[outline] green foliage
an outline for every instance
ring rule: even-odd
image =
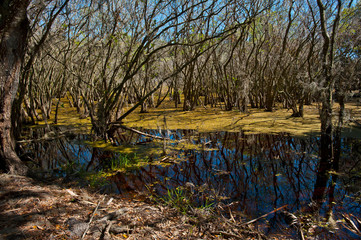
[[[79,162],[75,161],[69,161],[65,163],[60,165],[60,172],[62,173],[66,176],[74,176],[80,173],[85,171],[85,170],[81,164]]]
[[[98,171],[100,172],[90,173],[84,174],[84,178],[87,182],[88,185],[93,188],[98,188],[103,186],[107,184],[109,184],[109,174],[103,171]]]
[[[134,154],[121,154],[117,157],[116,158],[112,158],[109,163],[109,169],[110,171],[125,170],[132,168],[137,167],[143,163],[149,162],[148,161],[148,159],[142,159],[137,156],[135,152]]]
[[[166,196],[160,198],[161,202],[165,203],[164,204],[169,206],[175,208],[181,212],[181,213],[186,214],[188,210],[190,210],[192,204],[189,198],[186,196],[185,191],[184,191],[179,187],[178,187],[174,189],[168,189],[167,191],[167,195],[164,195]]]
[[[82,183],[89,186],[92,188],[98,188],[103,186],[107,184],[109,184],[109,178],[112,174],[106,172],[102,170],[100,171],[94,172],[90,172],[85,169],[85,166],[80,163],[76,161],[70,161],[64,164],[62,164],[59,168],[59,172],[67,178],[69,178],[73,180],[79,180],[79,182],[84,182]]]
[[[176,209],[183,214],[188,215],[194,209],[211,210],[215,202],[212,202],[210,197],[206,197],[205,200],[201,203],[198,202],[200,193],[203,197],[204,194],[200,192],[194,192],[189,189],[181,187],[178,187],[173,189],[167,189],[167,193],[163,196],[156,196],[152,195],[151,198],[155,201],[159,203],[163,204]]]

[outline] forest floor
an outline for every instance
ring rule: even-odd
[[[181,213],[175,209],[163,205],[135,199],[127,200],[122,198],[118,195],[106,195],[94,192],[88,189],[77,187],[73,184],[63,184],[60,179],[51,181],[39,181],[31,178],[5,174],[0,174],[0,239],[266,239],[266,237],[251,224],[243,224],[233,219],[228,219],[212,211],[197,209],[186,214]]]

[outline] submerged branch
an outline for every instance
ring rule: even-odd
[[[361,123],[357,120],[351,119],[350,121],[356,125],[356,127],[357,127],[361,128]]]
[[[156,139],[166,140],[170,140],[170,138],[162,137],[146,133],[140,131],[133,128],[128,127],[121,124],[115,124],[111,125],[114,127],[118,127],[123,129],[128,130],[137,134]]]

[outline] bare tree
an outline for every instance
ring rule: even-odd
[[[333,11],[335,15],[334,15],[332,20],[327,18],[326,13],[327,8],[321,0],[317,0],[317,4],[319,11],[321,33],[323,38],[321,57],[322,55],[322,79],[324,83],[324,89],[322,99],[322,107],[320,115],[321,119],[321,130],[320,157],[321,157],[315,186],[326,186],[329,176],[328,170],[330,167],[334,159],[333,128],[332,118],[333,112],[333,101],[332,97],[334,89],[335,78],[333,73],[334,61],[335,42],[341,14],[342,2],[343,1],[339,0],[335,3],[329,1],[328,7],[334,7]],[[313,195],[313,200],[319,203],[324,193],[315,187],[315,191]],[[331,27],[331,32],[329,32],[329,24]]]

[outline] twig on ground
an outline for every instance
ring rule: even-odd
[[[105,195],[102,199],[102,200],[99,201],[89,221],[86,229],[83,234],[81,239],[85,239],[84,238],[86,235],[89,229],[93,219],[99,207],[100,203],[104,201],[105,197]]]
[[[109,236],[110,234],[109,232],[111,227],[113,223],[113,221],[107,221],[107,223],[100,238],[98,239],[103,239],[106,237],[104,236]]]
[[[215,231],[213,232],[209,232],[213,235],[222,235],[226,237],[231,237],[237,239],[244,239],[243,237],[230,233],[222,231]]]
[[[240,226],[247,225],[257,221],[263,218],[268,216],[269,215],[278,211],[288,206],[289,205],[285,205],[272,211],[257,218],[252,220],[245,223],[240,224]]]
[[[235,224],[236,222],[233,215],[231,210],[230,207],[228,207],[231,219]]]
[[[75,198],[80,202],[81,202],[92,205],[96,205],[96,204],[87,200],[84,200],[82,196],[80,196],[72,191],[73,190],[67,189],[66,190],[69,194]]]
[[[114,199],[114,198],[111,197],[107,203],[106,204],[107,206],[111,204]]]
[[[305,240],[304,234],[302,230],[302,227],[299,227],[298,231],[299,230],[301,240]]]
[[[351,219],[351,218],[346,215],[347,214],[342,214],[342,216],[345,220],[348,225],[351,229],[350,230],[355,233],[359,235],[361,235],[361,232],[356,225]]]

